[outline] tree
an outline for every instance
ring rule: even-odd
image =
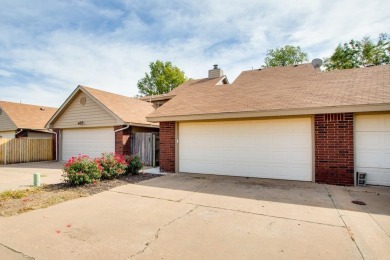
[[[269,49],[267,52],[265,60],[265,65],[262,66],[264,67],[268,67],[285,66],[298,64],[308,60],[308,54],[302,51],[300,47],[298,45],[297,47],[290,45],[286,45],[286,46],[279,48],[273,49]]]
[[[344,69],[357,68],[372,65],[390,64],[390,49],[389,38],[387,34],[379,34],[378,40],[376,44],[368,37],[364,37],[361,41],[353,40],[353,39],[343,45],[339,44],[335,50],[331,57],[325,59],[324,65],[327,70]]]
[[[150,73],[145,73],[145,77],[139,80],[137,84],[139,91],[142,95],[156,95],[163,94],[167,93],[181,84],[186,80],[185,73],[175,66],[170,62],[165,62],[158,60],[154,62],[149,63]]]

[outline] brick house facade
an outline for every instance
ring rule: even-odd
[[[175,172],[175,128],[176,123],[174,122],[160,122],[160,170],[163,172]]]

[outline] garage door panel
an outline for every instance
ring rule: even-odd
[[[292,157],[292,163],[296,162],[310,164],[310,162],[312,158],[312,154],[310,152],[304,151],[295,151],[291,153]]]
[[[357,115],[355,118],[355,157],[356,171],[361,172],[367,172],[367,184],[390,186],[390,114],[379,114],[377,115]]]
[[[390,149],[390,131],[387,133],[385,133],[383,138],[384,140],[383,142],[385,149]]]
[[[296,133],[303,132],[307,132],[308,129],[311,129],[311,121],[306,118],[301,118],[303,119],[295,119],[291,125],[291,132]]]
[[[383,133],[373,132],[356,132],[356,139],[359,140],[356,144],[356,148],[361,149],[373,148],[376,149],[382,144],[384,140],[384,136]]]
[[[306,133],[298,133],[300,134],[296,134],[292,135],[292,147],[297,148],[311,148],[312,142],[311,136]]]
[[[265,151],[260,150],[258,151],[254,151],[253,156],[253,161],[260,163],[264,163],[269,162],[272,160],[272,153]]]
[[[289,152],[281,151],[277,151],[272,153],[272,162],[275,163],[287,164],[291,162],[291,153]]]
[[[235,148],[248,147],[252,146],[252,140],[250,136],[236,136],[232,134],[226,135],[227,134],[222,134],[217,137],[218,136],[209,136],[204,139],[208,140],[211,139],[218,140],[218,143],[215,145],[222,148]]]
[[[241,121],[194,123],[187,122],[179,124],[179,171],[186,172],[254,177],[310,181],[312,177],[312,169],[311,118],[302,119],[286,119]]]
[[[67,129],[63,130],[62,135],[62,160],[67,160],[73,156],[76,156],[80,154],[87,155],[91,157],[97,157],[101,155],[101,153],[108,152],[115,152],[115,135],[114,130],[111,126],[110,128],[76,129]]]
[[[252,146],[257,147],[260,149],[267,149],[272,146],[272,139],[269,138],[269,134],[266,134],[263,133],[259,134],[254,134]]]
[[[264,134],[271,133],[273,132],[272,125],[264,121],[257,121],[252,123],[251,133],[256,134]]]
[[[356,165],[359,167],[382,167],[382,162],[384,161],[384,157],[383,154],[378,151],[368,151],[360,150],[356,156]]]
[[[290,147],[291,147],[292,138],[291,135],[283,134],[276,134],[272,135],[272,147],[278,149],[286,149]]]

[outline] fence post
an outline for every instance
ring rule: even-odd
[[[156,155],[155,157],[156,149],[156,138],[155,134],[152,134],[152,167],[155,167],[156,165]]]
[[[7,143],[9,142],[5,141],[5,143],[4,148],[5,146],[4,153],[4,165],[8,164],[7,163]],[[6,140],[8,140],[7,138]]]

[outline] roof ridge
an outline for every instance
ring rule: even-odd
[[[28,104],[24,103],[12,102],[10,101],[0,100],[0,104],[3,103],[11,104],[13,105],[28,106],[40,107],[45,108],[58,109],[55,107],[46,106],[40,105]]]
[[[79,85],[77,86],[87,90],[88,92],[88,89],[95,91],[99,91],[100,92],[118,96],[131,99],[135,100],[139,100],[137,98],[133,97],[127,96],[120,94],[115,93],[106,91],[104,90],[94,88],[87,86],[81,85]]]

